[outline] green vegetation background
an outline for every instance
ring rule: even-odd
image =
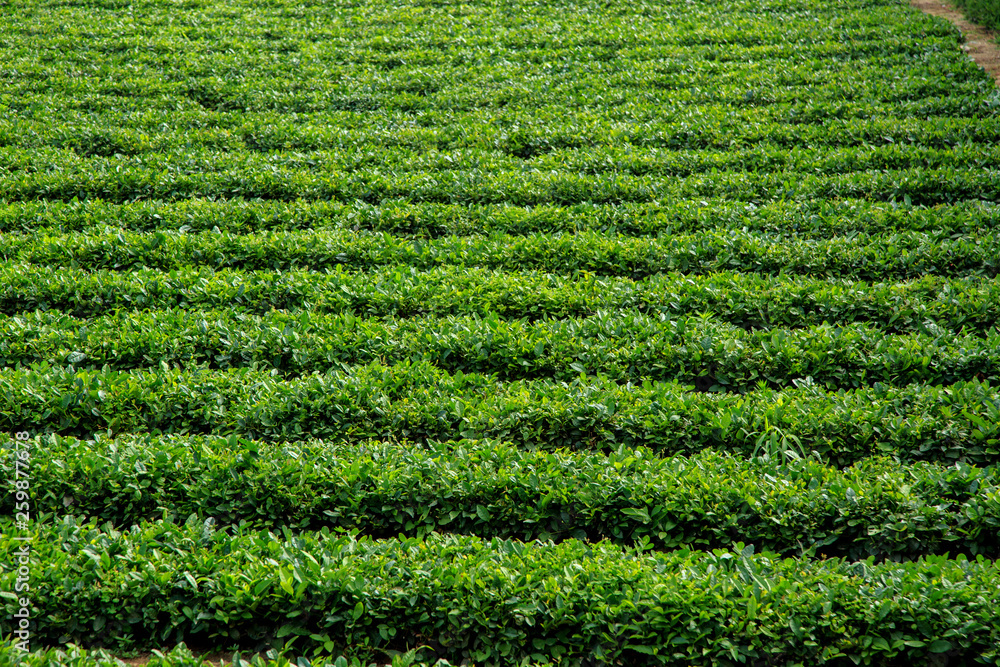
[[[957,5],[963,9],[969,19],[982,25],[992,30],[1000,30],[1000,0],[955,0]]]

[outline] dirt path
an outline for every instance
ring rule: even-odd
[[[954,7],[939,0],[911,0],[910,5],[928,14],[944,18],[950,21],[960,29],[966,39],[966,43],[962,47],[972,59],[991,75],[996,83],[1000,87],[1000,47],[996,43],[997,35],[986,29],[967,21],[962,13]]]

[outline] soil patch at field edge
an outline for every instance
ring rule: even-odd
[[[196,651],[196,656],[207,663],[216,667],[222,667],[230,665],[234,654],[216,652],[201,654],[199,655]],[[145,653],[136,657],[128,658],[117,658],[130,667],[145,667],[151,660],[153,654]],[[252,656],[244,656],[248,661]]]
[[[962,32],[966,40],[962,47],[974,61],[990,74],[996,84],[1000,87],[1000,47],[996,44],[997,35],[990,31],[967,20],[961,11],[949,4],[942,3],[941,0],[911,0],[910,5],[928,14],[944,18],[952,22]]]

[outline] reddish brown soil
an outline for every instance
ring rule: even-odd
[[[216,652],[199,656],[203,660],[212,665],[219,667],[230,664],[232,659],[233,654],[229,653],[220,653]],[[146,667],[152,655],[148,653],[132,658],[120,658],[120,660],[131,667]]]

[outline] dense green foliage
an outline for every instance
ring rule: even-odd
[[[156,521],[120,531],[68,518],[41,530],[38,557],[49,563],[38,584],[52,622],[49,637],[147,641],[205,637],[220,641],[295,637],[301,647],[353,648],[357,652],[399,647],[399,640],[420,635],[434,653],[453,661],[467,655],[480,663],[555,658],[671,662],[760,659],[813,662],[832,659],[883,660],[894,657],[925,661],[938,652],[964,659],[995,660],[1000,630],[1000,589],[996,588],[997,565],[988,561],[930,557],[906,564],[830,560],[806,562],[755,554],[752,547],[704,552],[684,550],[649,555],[605,543],[588,544],[575,540],[556,545],[454,536],[374,541],[337,537],[326,531],[279,535],[245,529],[217,530],[210,521],[192,520],[182,526]],[[81,584],[71,597],[56,594],[74,581]]]
[[[0,319],[0,358],[17,367],[39,362],[66,361],[79,368],[126,370],[154,365],[190,368],[270,367],[286,377],[333,370],[344,364],[396,363],[425,361],[449,372],[490,374],[500,380],[544,378],[567,381],[587,372],[599,372],[616,382],[677,381],[743,392],[763,386],[789,387],[794,379],[808,377],[830,389],[855,388],[869,383],[904,384],[919,382],[949,384],[971,377],[990,382],[1000,381],[1000,333],[955,334],[928,326],[929,332],[885,337],[882,330],[868,325],[830,326],[750,332],[706,317],[669,317],[599,311],[593,317],[527,322],[479,316],[360,319],[349,313],[334,315],[271,313],[261,316],[212,311],[167,310],[81,320],[58,314]]]
[[[895,0],[640,0],[633,3],[415,0],[11,0],[0,19],[0,468],[12,480],[15,442],[31,444],[31,667],[104,667],[114,660],[99,648],[136,652],[177,645],[271,653],[254,667],[365,667],[374,663],[640,665],[1000,664],[1000,91],[961,51],[958,31]],[[18,657],[8,638],[19,607],[14,560],[0,558],[0,664]],[[14,553],[16,497],[0,495],[0,553]],[[183,646],[152,660],[156,667],[202,667]]]
[[[1000,461],[1000,393],[977,381],[943,387],[916,384],[898,388],[882,385],[850,391],[826,392],[808,382],[780,392],[762,389],[745,396],[711,392],[693,392],[689,386],[661,382],[623,385],[606,378],[582,376],[571,382],[540,380],[502,382],[483,374],[447,373],[424,361],[391,366],[377,364],[283,381],[271,371],[240,369],[233,371],[89,371],[43,365],[0,374],[0,405],[9,423],[37,431],[47,426],[64,434],[171,432],[244,434],[269,441],[290,442],[312,435],[331,439],[404,438],[421,442],[469,437],[498,439],[532,449],[611,449],[644,446],[663,454],[692,453],[711,447],[751,455],[761,438],[800,443],[804,452],[815,451],[835,465],[847,465],[873,454],[891,454],[907,462],[923,460],[991,465]]]
[[[427,446],[373,442],[334,444],[311,441],[269,446],[233,438],[123,438],[91,442],[55,437],[38,450],[36,481],[45,492],[36,509],[58,515],[67,510],[119,525],[167,515],[179,520],[189,516],[211,517],[220,525],[356,530],[372,536],[423,535],[435,530],[524,539],[607,539],[650,544],[661,550],[678,546],[721,547],[742,540],[776,552],[905,558],[927,553],[962,552],[996,557],[1000,546],[1000,474],[995,467],[902,465],[883,458],[868,459],[842,472],[807,459],[784,466],[759,457],[752,462],[708,451],[689,457],[658,458],[647,448],[622,448],[608,455],[523,450],[493,442],[466,441]],[[12,512],[13,502],[0,505]]]
[[[72,644],[66,650],[54,649],[21,655],[11,643],[0,642],[0,661],[6,664],[19,660],[20,667],[130,667],[134,662],[127,663],[107,650],[101,649],[89,651]],[[336,658],[310,660],[303,656],[294,656],[285,651],[272,650],[263,654],[247,655],[233,654],[231,663],[237,667],[379,667],[377,662],[361,662],[356,656],[350,660],[343,656]],[[219,661],[207,657],[202,652],[194,652],[181,642],[170,651],[154,650],[149,656],[145,667],[217,667]],[[391,667],[449,667],[450,663],[442,659],[433,663],[417,662],[414,650],[405,653],[397,652],[392,654]]]
[[[602,277],[583,271],[564,276],[534,272],[506,272],[444,266],[427,271],[396,267],[363,272],[243,271],[184,268],[166,273],[145,268],[125,273],[110,271],[13,265],[0,270],[0,307],[10,314],[49,309],[80,318],[98,317],[117,312],[177,307],[188,310],[216,310],[224,307],[228,312],[265,314],[275,310],[347,313],[373,317],[496,313],[503,318],[537,319],[593,316],[599,311],[632,311],[676,317],[710,312],[715,319],[750,329],[769,329],[775,326],[800,327],[828,323],[872,322],[888,333],[949,331],[987,332],[994,329],[1000,312],[1000,286],[997,281],[978,278],[943,279],[931,276],[904,282],[869,282],[718,272],[703,276],[686,276],[674,273],[659,274],[640,281]]]
[[[956,0],[955,4],[962,8],[969,19],[995,31],[1000,29],[1000,4],[993,0]]]

